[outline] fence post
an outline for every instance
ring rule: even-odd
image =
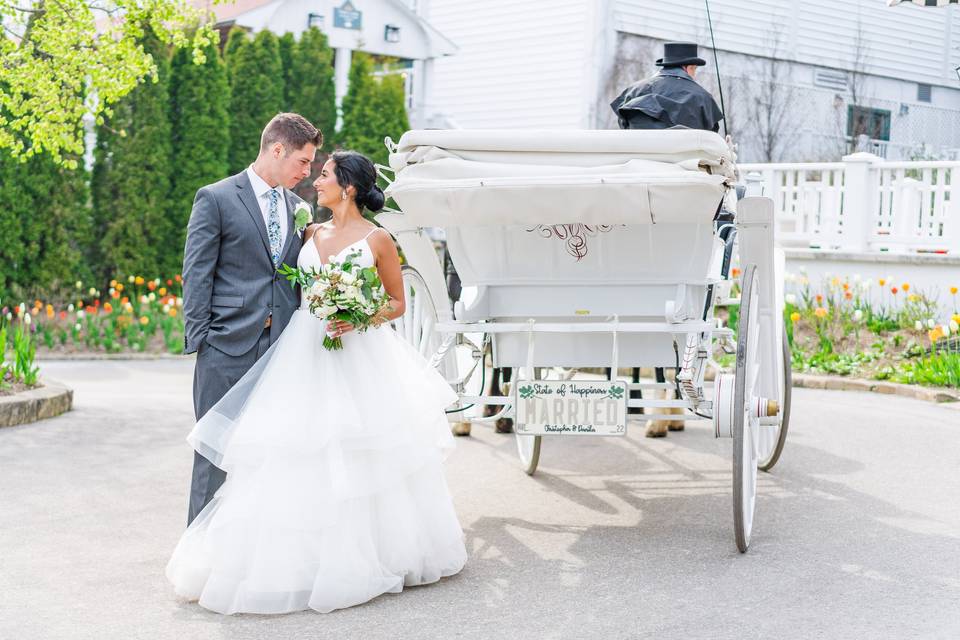
[[[891,196],[893,204],[893,218],[890,228],[887,242],[891,251],[899,253],[907,253],[920,239],[922,199],[920,188],[921,182],[913,178],[906,177],[893,184],[895,191]]]
[[[880,160],[877,156],[863,151],[842,157],[845,166],[845,177],[842,213],[837,231],[836,242],[842,249],[855,252],[863,252],[868,249],[873,230],[876,198],[879,192],[878,172],[873,169],[873,164]]]

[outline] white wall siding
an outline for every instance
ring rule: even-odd
[[[456,55],[436,60],[434,64],[430,102],[455,124],[465,128],[529,128],[533,127],[570,128],[584,127],[593,96],[584,95],[584,74],[590,53],[588,39],[594,4],[583,0],[486,0],[429,0],[428,21],[460,48]]]
[[[957,76],[943,63],[947,49],[956,60],[960,43],[960,12],[957,7],[936,9],[907,5],[888,7],[881,0],[711,0],[711,6],[718,49],[760,55],[767,54],[771,31],[781,29],[783,52],[794,61],[845,69],[853,68],[856,57],[857,32],[861,32],[867,73],[947,86],[956,87]],[[702,45],[710,45],[703,0],[672,0],[668,2],[652,2],[648,0],[615,0],[615,22],[617,30],[664,39],[696,40]]]

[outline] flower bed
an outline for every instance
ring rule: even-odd
[[[168,279],[147,280],[139,276],[129,276],[125,282],[112,280],[105,294],[95,287],[85,287],[82,282],[76,282],[76,298],[58,303],[36,299],[30,307],[24,302],[12,308],[4,308],[0,328],[11,329],[27,339],[40,358],[75,353],[181,353],[183,347],[182,278],[178,275]]]
[[[785,321],[792,354],[793,367],[797,371],[855,376],[873,379],[936,386],[960,386],[960,307],[957,303],[958,287],[950,286],[946,289],[951,297],[953,312],[947,317],[939,317],[936,295],[914,290],[909,283],[883,278],[875,282],[854,276],[850,278],[832,277],[814,287],[804,275],[786,278],[789,292],[785,297]]]
[[[909,283],[881,279],[877,281],[833,277],[815,285],[802,275],[787,277],[784,317],[795,371],[841,375],[941,387],[960,387],[960,300],[957,286],[946,287],[953,311],[949,317],[938,317],[936,295],[914,290]],[[31,387],[39,381],[34,359],[74,353],[181,353],[183,344],[182,281],[179,275],[165,280],[128,276],[125,282],[112,280],[106,293],[76,282],[77,299],[60,304],[38,300],[3,309],[0,321],[0,344],[7,344],[0,366],[0,394]],[[719,312],[730,326],[737,327],[737,306]],[[719,364],[727,364],[732,356],[719,354]],[[739,269],[733,269],[734,278],[739,277]]]

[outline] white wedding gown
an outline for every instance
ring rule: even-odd
[[[280,338],[223,399],[198,422],[187,438],[196,450],[227,472],[226,482],[182,536],[165,571],[178,594],[219,613],[281,613],[309,609],[323,612],[353,606],[388,592],[400,592],[404,586],[428,584],[461,571],[467,558],[462,535],[441,465],[454,442],[443,410],[456,398],[446,381],[389,326],[344,334],[342,351],[326,351],[322,345],[325,322],[312,316],[303,302]],[[313,240],[304,243],[297,262],[302,267],[319,267],[320,260]],[[364,267],[374,263],[365,239],[343,249],[359,249]]]

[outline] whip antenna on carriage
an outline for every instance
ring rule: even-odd
[[[726,112],[723,95],[718,59],[718,54],[716,46],[709,4],[709,0],[705,0],[706,11],[708,20],[708,24],[711,38],[711,45],[713,50],[717,80],[718,90],[722,115],[721,119],[723,123],[724,134],[725,136],[728,132],[725,116]]]

